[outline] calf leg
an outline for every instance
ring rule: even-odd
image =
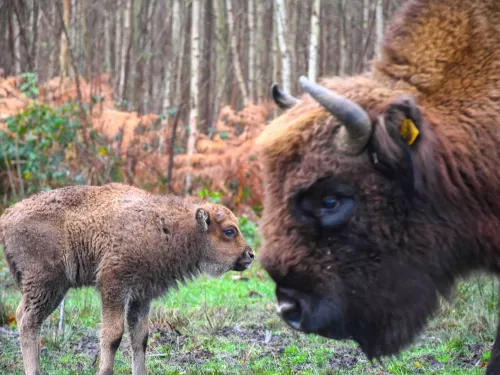
[[[145,356],[149,331],[149,320],[148,318],[151,301],[130,301],[127,312],[127,320],[130,336],[133,355],[133,360],[132,375],[146,375]]]
[[[100,346],[100,358],[99,375],[112,375],[113,373],[114,361],[116,352],[121,342],[124,329],[124,305],[122,302],[102,297],[102,322]]]
[[[40,333],[41,327],[46,318],[52,313],[59,304],[67,290],[61,285],[47,285],[35,283],[31,284],[27,282],[27,286],[23,288],[23,295],[22,300],[16,312],[16,318],[18,322],[22,354],[25,372],[26,375],[40,375]]]

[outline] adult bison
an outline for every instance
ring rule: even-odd
[[[276,293],[282,318],[291,326],[302,331],[337,339],[353,338],[370,359],[399,352],[415,338],[438,305],[438,296],[447,294],[457,278],[477,269],[500,273],[500,0],[421,0],[408,2],[387,29],[381,58],[374,62],[370,72],[356,77],[324,79],[320,86],[303,77],[299,81],[307,94],[297,100],[274,85],[273,95],[278,105],[290,109],[266,128],[258,141],[261,148],[266,184],[262,230],[264,241],[260,261],[276,283]],[[488,370],[491,374],[500,371],[500,329]]]

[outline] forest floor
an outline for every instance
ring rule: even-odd
[[[383,359],[385,369],[378,364],[371,364],[353,342],[340,342],[295,332],[282,323],[275,312],[274,285],[263,270],[256,264],[242,274],[232,272],[219,279],[202,277],[154,302],[150,317],[151,329],[146,362],[149,374],[434,374],[484,374],[495,332],[497,285],[491,278],[479,277],[459,284],[452,304],[444,302],[441,309],[417,342],[397,357]],[[72,289],[66,297],[65,329],[57,335],[59,308],[45,322],[42,330],[41,361],[43,374],[95,374],[98,364],[98,330],[100,323],[100,303],[98,294],[92,288]],[[21,295],[10,279],[6,265],[0,250],[0,301],[4,304],[3,319],[8,322],[0,327],[0,374],[22,374],[22,361],[19,344],[17,326],[13,315]],[[115,361],[115,374],[131,374],[131,350],[126,332]]]

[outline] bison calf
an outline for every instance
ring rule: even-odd
[[[35,195],[14,205],[0,219],[0,234],[9,268],[22,292],[22,300],[16,312],[25,371],[28,375],[40,373],[39,352],[39,336],[42,323],[58,305],[70,287],[93,285],[100,291],[102,304],[101,355],[99,374],[112,374],[115,354],[122,338],[125,318],[128,324],[133,354],[133,374],[145,374],[145,353],[148,335],[148,317],[151,300],[161,295],[171,287],[202,272],[217,276],[231,270],[242,271],[250,266],[254,256],[239,230],[236,217],[226,207],[210,203],[189,201],[173,196],[158,196],[123,184],[111,184],[100,187],[90,186],[67,187]]]

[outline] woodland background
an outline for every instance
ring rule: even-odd
[[[287,91],[297,94],[297,77],[306,73],[313,79],[323,76],[356,74],[368,68],[371,60],[378,52],[376,46],[383,34],[384,23],[401,4],[402,0],[247,0],[0,0],[0,96],[0,177],[3,183],[0,189],[4,206],[34,191],[75,183],[101,184],[111,181],[122,181],[156,191],[205,195],[224,202],[236,210],[257,219],[262,197],[262,180],[257,156],[253,150],[253,140],[278,112],[268,95],[271,83],[277,82]]]
[[[198,195],[228,205],[239,216],[239,226],[251,247],[259,249],[258,223],[262,207],[263,180],[254,140],[268,123],[281,112],[269,99],[269,88],[274,81],[295,96],[301,93],[296,81],[303,73],[314,79],[331,75],[348,75],[363,72],[379,52],[377,47],[386,23],[405,0],[0,0],[0,210],[33,193],[72,184],[102,184],[116,180],[157,192]],[[229,273],[220,279],[201,278],[153,303],[147,365],[151,374],[329,374],[483,374],[489,358],[497,318],[498,282],[488,276],[458,286],[453,304],[445,302],[420,339],[399,357],[387,359],[385,370],[370,363],[353,343],[335,341],[292,331],[275,313],[274,283],[258,264],[241,274]],[[92,288],[70,290],[64,307],[53,312],[42,328],[42,372],[58,375],[95,373],[99,351],[100,297]],[[0,250],[0,374],[23,374],[15,310],[21,297]],[[129,340],[123,340],[117,357],[116,374],[129,374],[131,363]]]

